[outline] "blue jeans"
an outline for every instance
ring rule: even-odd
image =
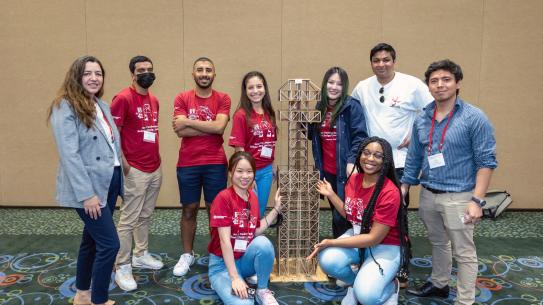
[[[80,290],[88,290],[92,284],[91,301],[96,304],[105,303],[108,299],[108,290],[113,266],[120,244],[112,216],[118,195],[119,197],[121,186],[121,171],[120,167],[115,167],[112,179],[109,188],[107,199],[107,205],[101,209],[101,216],[94,220],[89,217],[83,209],[76,209],[76,211],[84,223],[84,227],[77,261],[76,280],[76,288]]]
[[[267,166],[256,171],[255,180],[257,186],[256,191],[258,198],[260,214],[260,218],[264,217],[266,210],[267,205],[272,183],[273,179],[273,165],[271,164]]]
[[[248,277],[256,274],[258,278],[257,289],[267,288],[270,275],[272,271],[275,254],[273,246],[269,239],[261,235],[254,238],[247,248],[246,252],[238,259],[235,262],[238,274],[242,278]],[[254,305],[254,299],[242,299],[232,294],[232,283],[225,264],[223,258],[210,253],[209,258],[208,276],[211,285],[225,305],[233,304],[238,305],[246,304]]]
[[[365,261],[357,274],[351,268],[351,264],[360,264],[359,250],[355,248],[347,248],[333,247],[327,248],[321,251],[318,256],[318,261],[322,269],[325,273],[346,283],[353,286],[354,293],[358,302],[366,305],[381,304],[388,300],[395,291],[395,284],[392,282],[398,272],[400,263],[400,246],[386,245],[381,244],[365,250]],[[352,228],[339,238],[348,237],[353,235]],[[379,267],[375,262],[376,260],[383,270],[383,274],[379,271]],[[370,255],[370,249],[375,260]]]

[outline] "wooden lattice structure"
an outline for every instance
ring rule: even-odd
[[[308,160],[309,144],[307,137],[309,123],[321,122],[321,113],[315,109],[316,102],[320,100],[320,89],[308,79],[289,79],[279,90],[279,99],[283,108],[286,103],[289,108],[280,111],[279,120],[288,122],[288,160],[286,166],[281,166],[278,172],[278,181],[284,205],[283,210],[284,219],[283,224],[279,227],[277,244],[278,254],[275,271],[272,275],[272,281],[313,281],[322,280],[322,273],[318,272],[316,258],[309,261],[305,259],[312,251],[313,246],[319,242],[319,216],[320,198],[315,188],[316,184],[319,179],[319,173]]]

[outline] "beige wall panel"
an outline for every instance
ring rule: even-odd
[[[217,76],[214,87],[231,95],[233,113],[239,101],[241,77],[250,70],[261,70],[267,77],[274,106],[278,111],[277,89],[288,78],[309,77],[319,86],[325,70],[334,65],[345,67],[351,79],[350,92],[358,81],[372,75],[368,57],[370,48],[381,40],[391,43],[398,51],[397,70],[422,78],[427,65],[436,59],[451,58],[462,66],[465,74],[461,96],[484,110],[495,125],[498,144],[499,167],[493,178],[492,187],[508,189],[513,195],[515,208],[543,208],[540,172],[543,171],[542,143],[538,140],[543,126],[538,97],[543,71],[543,59],[538,55],[543,47],[542,27],[543,2],[536,0],[517,1],[495,0],[464,0],[444,2],[409,0],[362,1],[350,0],[335,2],[320,0],[278,1],[252,0],[159,0],[151,4],[142,0],[96,1],[76,0],[26,1],[5,0],[0,15],[0,55],[8,59],[5,73],[1,73],[0,124],[4,144],[0,150],[0,205],[54,205],[55,175],[58,159],[50,128],[45,125],[46,110],[60,85],[69,66],[76,57],[89,53],[101,59],[107,71],[105,100],[110,101],[116,92],[129,85],[128,59],[137,54],[149,55],[154,61],[157,80],[152,90],[161,102],[160,125],[164,180],[159,206],[178,206],[179,197],[175,171],[179,142],[171,130],[173,99],[179,92],[194,87],[191,71],[194,58],[207,55],[216,62]],[[282,125],[276,163],[286,163],[286,125]],[[223,137],[228,140],[230,124]],[[227,156],[233,151],[227,147]]]
[[[130,85],[131,77],[128,67],[129,59],[136,55],[145,55],[152,59],[157,78],[151,89],[160,101],[159,129],[162,164],[164,178],[158,201],[160,205],[173,205],[177,206],[178,196],[175,168],[177,157],[177,137],[171,130],[171,119],[173,111],[173,99],[178,91],[184,84],[184,80],[180,70],[183,64],[182,54],[184,46],[183,26],[184,20],[181,0],[163,0],[155,2],[151,5],[148,1],[139,0],[107,1],[87,1],[87,20],[89,53],[97,55],[103,62],[108,73],[105,88],[105,100],[110,101],[117,92]]]
[[[194,81],[191,74],[194,60],[202,56],[208,57],[215,62],[217,76],[214,83],[214,88],[228,93],[232,99],[234,109],[239,100],[241,80],[245,73],[254,70],[259,70],[265,74],[272,91],[280,80],[281,40],[281,3],[276,1],[252,0],[237,1],[233,0],[219,2],[210,0],[205,1],[191,0],[184,0],[185,26],[185,47],[183,55],[185,59],[183,73],[185,80],[186,88],[177,88],[180,90],[194,88]]]
[[[55,176],[58,157],[55,148],[51,130],[45,123],[46,111],[63,80],[67,69],[74,59],[85,51],[85,17],[83,1],[66,0],[58,1],[2,1],[0,36],[0,53],[5,60],[4,64],[6,68],[0,76],[0,81],[2,90],[0,120],[0,127],[2,131],[2,144],[0,159],[1,204],[35,205],[50,204],[54,201]]]
[[[370,49],[374,42],[379,40],[381,36],[381,8],[380,1],[342,1],[338,2],[302,0],[303,1],[284,1],[283,8],[283,29],[282,49],[283,53],[282,68],[282,77],[284,81],[290,78],[309,78],[320,86],[325,71],[332,66],[340,66],[346,69],[351,79],[351,91],[356,84],[358,80],[369,77],[371,72],[368,59]]]
[[[461,91],[463,98],[477,105],[477,101],[480,83],[480,75],[483,26],[483,1],[464,0],[444,2],[409,0],[385,0],[383,14],[383,40],[393,45],[397,52],[396,70],[410,74],[424,80],[424,73],[430,63],[437,60],[448,58],[459,64],[463,69],[465,76]],[[411,207],[418,207],[418,192],[411,192]]]
[[[456,62],[462,66],[465,76],[465,81],[462,88],[462,97],[472,102],[477,102],[480,79],[481,56],[483,28],[483,0],[475,0],[443,1],[393,0],[386,0],[383,15],[383,36],[385,41],[389,41],[396,49],[398,56],[397,70],[413,75],[424,80],[424,72],[430,63],[437,60],[448,58]]]
[[[543,13],[543,2],[537,0],[527,1],[499,1],[485,1],[484,36],[483,40],[482,67],[481,104],[485,112],[493,122],[496,129],[499,165],[492,184],[497,187],[506,189],[511,193],[514,200],[513,208],[543,208],[542,195],[543,149],[541,138],[543,123],[541,119],[541,81],[543,77],[543,59],[540,55],[543,48],[543,38],[542,33],[543,21],[540,17]]]

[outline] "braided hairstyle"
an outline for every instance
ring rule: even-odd
[[[360,160],[363,150],[371,143],[378,143],[381,147],[383,151],[383,164],[377,181],[369,202],[363,213],[361,227],[361,234],[369,234],[371,227],[371,222],[374,212],[377,199],[383,187],[386,177],[397,187],[397,191],[400,192],[400,184],[397,178],[394,163],[391,145],[384,139],[377,137],[367,137],[360,145],[357,154],[355,167],[359,173],[363,173],[363,169]],[[407,207],[401,202],[397,217],[399,231],[401,255],[400,260],[400,270],[407,268],[411,254],[407,229]],[[365,257],[365,248],[359,250],[361,265]],[[374,258],[370,247],[370,254],[372,258],[378,266],[382,274],[383,270]]]

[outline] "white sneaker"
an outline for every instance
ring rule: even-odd
[[[358,303],[358,302],[354,294],[354,291],[352,287],[348,287],[347,290],[347,292],[345,296],[342,300],[341,303],[341,305],[357,305]]]
[[[396,279],[395,278],[393,282],[395,286],[395,293],[390,296],[389,299],[382,305],[396,305],[398,304],[399,292],[400,284],[399,286],[399,281]]]
[[[148,251],[145,251],[143,255],[138,257],[133,255],[132,260],[132,266],[136,268],[140,268],[157,270],[162,268],[163,266],[163,262],[159,260],[154,258],[151,254],[148,253]]]
[[[249,285],[257,285],[258,281],[257,275],[256,274],[245,278],[246,283]]]
[[[180,256],[179,260],[175,266],[174,265],[173,274],[176,276],[184,276],[189,270],[191,265],[193,265],[195,261],[194,255],[194,251],[190,253],[185,253]]]
[[[343,288],[347,287],[348,285],[347,283],[339,279],[336,279],[336,286]]]
[[[115,275],[115,281],[119,287],[121,289],[125,291],[131,291],[137,289],[137,284],[132,274],[132,268],[130,264],[120,265],[116,270]]]
[[[263,305],[279,305],[279,304],[275,298],[273,292],[267,288],[263,288],[265,289],[257,289],[256,292],[256,300],[258,304]]]

